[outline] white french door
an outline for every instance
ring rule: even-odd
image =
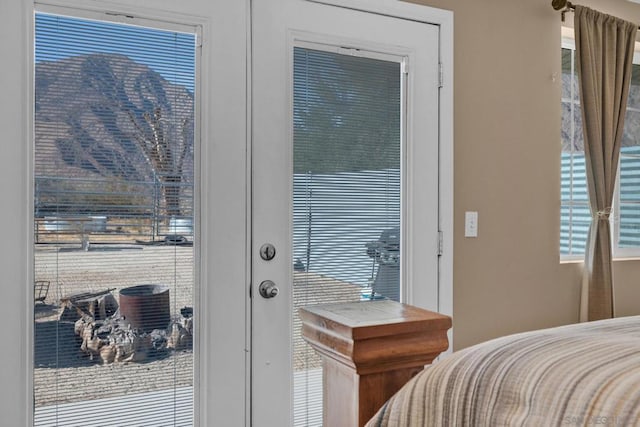
[[[438,311],[439,224],[439,26],[350,8],[299,0],[257,0],[252,3],[251,160],[252,179],[251,218],[252,299],[251,304],[251,422],[252,426],[321,425],[321,370],[299,335],[298,307],[305,304],[387,297]]]
[[[180,4],[155,0],[142,0],[134,6],[125,0],[88,5],[80,0],[46,0],[66,16],[88,7],[87,18],[127,23],[134,18],[196,27],[199,73],[195,81],[194,190],[193,305],[197,314],[193,348],[193,417],[194,425],[312,426],[321,424],[321,383],[317,361],[298,335],[297,307],[313,303],[387,297],[434,310],[442,309],[440,229],[451,230],[449,187],[442,216],[441,163],[450,166],[451,147],[443,160],[439,139],[451,140],[451,87],[446,88],[447,117],[443,131],[440,81],[441,29],[415,10],[429,8],[383,0],[244,0],[186,0]],[[28,334],[25,365],[31,372],[35,334]],[[17,342],[35,327],[17,329],[10,339]],[[18,201],[28,189],[25,183],[10,194]],[[25,119],[26,134],[33,133],[31,117]],[[92,251],[77,251],[80,256],[99,254],[95,245]],[[19,176],[20,157],[9,174]],[[159,248],[149,245],[135,251],[149,253]],[[21,228],[33,230],[33,224],[28,217]],[[8,419],[26,416],[17,410]],[[38,279],[31,268],[28,281]],[[33,28],[26,26],[24,32],[32,37]],[[445,63],[450,64],[450,51],[445,52]],[[450,264],[444,268],[450,283]],[[36,89],[24,90],[32,98]],[[450,25],[446,38],[450,50]],[[359,10],[362,4],[374,11]],[[31,306],[33,295],[25,293]],[[344,3],[345,7],[325,3]]]

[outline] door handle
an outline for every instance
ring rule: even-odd
[[[259,292],[262,297],[267,299],[272,298],[278,295],[279,291],[278,287],[276,285],[272,280],[266,280],[261,282],[259,286]]]

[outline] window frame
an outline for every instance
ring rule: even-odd
[[[612,256],[613,260],[630,259],[640,259],[640,245],[636,247],[620,247],[618,244],[620,237],[620,214],[619,210],[620,202],[621,166],[622,152],[618,162],[614,193],[612,204],[612,211],[609,220],[611,231],[611,238]],[[568,49],[572,51],[572,55],[575,55],[575,40],[573,28],[562,27],[562,34],[561,49]],[[584,260],[584,254],[566,254],[560,253],[560,262],[567,262],[580,261]],[[633,65],[640,65],[640,43],[636,41],[633,61]],[[572,57],[572,67],[574,67],[575,56]],[[640,108],[632,110],[640,114]],[[565,101],[561,94],[561,103]],[[563,202],[561,198],[560,202],[562,207]],[[572,206],[576,202],[570,202]],[[584,205],[578,202],[578,205],[582,206]],[[590,209],[588,202],[586,207]],[[570,101],[573,102],[573,95]],[[580,105],[579,99],[577,104]],[[637,203],[640,207],[640,202]]]

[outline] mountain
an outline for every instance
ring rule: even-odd
[[[69,178],[95,178],[119,181],[153,181],[154,175],[164,182],[193,183],[193,125],[194,103],[193,94],[184,87],[170,83],[155,71],[122,55],[103,53],[77,56],[55,61],[44,61],[36,64],[35,75],[35,162],[36,176],[59,176]]]

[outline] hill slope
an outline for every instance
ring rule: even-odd
[[[35,154],[36,176],[59,176],[83,178],[113,178],[117,180],[152,180],[155,174],[170,176],[182,182],[193,182],[193,95],[184,87],[171,84],[155,71],[122,55],[108,54],[91,54],[35,64]]]

